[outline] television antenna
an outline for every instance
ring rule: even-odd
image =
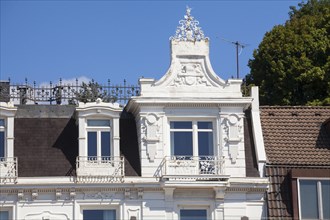
[[[249,44],[245,44],[238,41],[231,41],[224,38],[219,38],[222,40],[235,45],[236,47],[236,65],[237,75],[237,79],[239,79],[239,56],[242,52],[242,51],[245,47],[249,46]]]

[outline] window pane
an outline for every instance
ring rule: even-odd
[[[104,210],[103,215],[103,220],[115,220],[116,218],[116,211],[114,210]]]
[[[114,210],[84,210],[83,213],[83,220],[115,220],[116,218],[116,211]]]
[[[4,119],[0,119],[0,127],[4,127],[5,125],[5,120]]]
[[[83,213],[83,220],[103,220],[103,211],[101,210],[84,210]]]
[[[198,155],[203,156],[210,155],[214,155],[213,150],[213,133],[211,132],[198,132]]]
[[[324,219],[330,219],[330,181],[324,180],[319,182],[321,182],[322,193],[323,211],[323,215]]]
[[[100,126],[105,127],[103,126],[110,127],[110,120],[96,120],[92,119],[94,120],[87,120],[87,125],[90,126]]]
[[[5,137],[4,132],[1,132],[0,130],[0,157],[5,157]]]
[[[179,122],[175,121],[177,122],[170,122],[170,128],[173,129],[192,129],[192,122]]]
[[[9,211],[0,211],[0,220],[9,220]]]
[[[172,154],[176,156],[192,156],[193,154],[192,134],[192,132],[171,132],[171,142],[172,150],[173,150]]]
[[[207,211],[205,210],[180,210],[180,220],[207,220]]]
[[[212,129],[212,122],[198,122],[198,129]]]
[[[110,132],[101,132],[101,156],[110,157],[111,152],[110,151]]]
[[[300,199],[301,211],[302,219],[318,219],[318,209],[317,190],[317,181],[311,180],[300,180]]]
[[[88,132],[88,156],[97,156],[97,132]]]

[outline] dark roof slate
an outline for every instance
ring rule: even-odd
[[[330,107],[312,106],[286,107],[288,106],[261,106],[260,111],[261,121],[267,159],[268,164],[306,165],[321,166],[330,165],[330,135],[328,126],[325,122],[330,118]]]
[[[244,124],[244,136],[245,156],[246,172],[246,176],[249,177],[259,177],[258,165],[257,162],[255,148],[253,135],[252,126],[251,115],[251,111],[246,109],[245,113]]]

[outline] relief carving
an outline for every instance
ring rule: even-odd
[[[201,85],[210,86],[210,83],[206,80],[204,71],[203,70],[201,64],[197,63],[189,63],[185,64],[181,64],[179,70],[178,68],[178,73],[176,77],[173,81],[171,85],[172,86],[182,86],[182,85],[186,86]]]
[[[235,163],[238,155],[238,147],[239,143],[243,140],[243,135],[242,131],[243,129],[241,117],[235,114],[230,114],[224,118],[222,122],[223,128],[223,134],[224,140],[228,146],[229,148],[229,155],[233,163]]]
[[[111,199],[113,198],[115,193],[111,193],[99,192],[94,192],[96,193],[91,193],[85,194],[84,199]]]
[[[140,215],[140,209],[138,208],[132,209],[134,208],[129,208],[128,210],[127,208],[128,219],[131,220],[138,220]]]
[[[56,189],[55,195],[56,199],[56,200],[60,200],[62,196],[62,190],[60,189]]]
[[[55,213],[47,211],[43,211],[45,212],[35,213],[27,214],[24,219],[27,220],[33,220],[37,219],[50,220],[48,219],[57,220],[67,220],[70,218],[66,215],[68,214],[60,213]]]
[[[142,133],[142,139],[146,145],[146,148],[148,156],[150,161],[153,162],[157,152],[157,147],[160,140],[159,130],[160,130],[159,120],[159,116],[153,113],[150,113],[142,119],[142,123],[141,127]]]
[[[125,188],[124,195],[125,195],[125,199],[134,200],[142,199],[143,197],[143,192],[144,192],[143,188],[137,188],[139,189],[133,188]]]

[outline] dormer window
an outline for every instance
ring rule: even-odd
[[[85,103],[80,103],[76,110],[77,112],[79,131],[79,155],[77,158],[77,164],[76,166],[78,181],[84,182],[89,181],[98,182],[121,181],[124,174],[123,159],[120,155],[119,144],[119,120],[122,109],[119,104],[113,103],[106,103],[99,100],[97,102]]]
[[[110,120],[98,119],[88,119],[87,122],[87,154],[90,160],[96,159],[100,157],[104,158],[109,157],[112,155],[111,144],[111,131]]]

